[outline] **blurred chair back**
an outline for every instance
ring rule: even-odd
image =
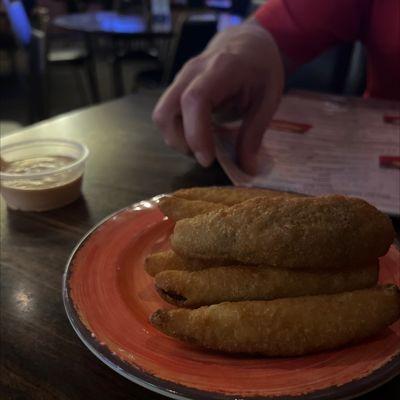
[[[12,31],[8,16],[2,12],[3,10],[0,4],[0,50],[8,52],[11,61],[15,63],[14,57],[14,53],[17,47],[15,36]]]
[[[67,12],[72,13],[85,12],[91,10],[93,7],[95,9],[112,10],[115,4],[117,7],[124,1],[120,0],[93,0],[89,1],[75,0],[64,0],[64,3],[66,3]]]
[[[46,68],[46,40],[44,32],[32,28],[31,24],[24,7],[21,1],[17,0],[15,1],[3,0],[13,33],[18,44],[25,50],[28,60],[29,71],[28,78],[30,110],[30,119],[33,121],[42,119],[47,116],[47,102],[45,78]]]
[[[217,9],[224,12],[228,12],[232,14],[237,15],[244,17],[248,15],[251,7],[251,0],[205,0],[205,5],[210,8]]]
[[[345,84],[344,82],[343,94],[348,95],[354,95],[358,96],[363,94],[366,88],[366,70],[367,60],[366,51],[364,47],[361,42],[356,42],[354,45],[352,54],[350,62],[348,69]]]
[[[46,81],[46,72],[47,60],[46,55],[47,51],[46,46],[46,40],[45,33],[33,28],[31,38],[31,42],[29,48],[29,72],[30,70],[29,82],[30,119],[33,121],[42,120],[48,116],[48,93]]]
[[[3,0],[4,5],[9,19],[12,30],[16,39],[19,44],[25,47],[29,45],[31,40],[32,30],[31,24],[22,2],[18,1]]]
[[[360,43],[346,43],[337,46],[325,52],[315,59],[299,68],[287,81],[286,89],[299,89],[310,90],[335,94],[358,95],[362,94],[365,88],[365,55]]]
[[[186,0],[186,6],[190,8],[199,8],[203,7],[204,3],[204,0]]]
[[[179,22],[180,29],[176,39],[172,45],[171,57],[166,67],[165,75],[163,80],[167,83],[171,82],[177,73],[188,60],[202,52],[217,31],[218,17],[214,14],[200,14],[187,17]]]
[[[243,17],[247,16],[249,13],[251,4],[251,0],[232,0],[232,3],[230,11],[231,13],[242,16]]]
[[[144,14],[146,11],[148,5],[146,4],[146,0],[117,0],[116,5],[116,9],[119,13],[132,14]]]
[[[172,29],[172,17],[170,4],[170,0],[151,0],[149,6],[148,18],[152,28],[153,32],[170,32]]]

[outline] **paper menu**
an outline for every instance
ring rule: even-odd
[[[394,215],[400,215],[400,169],[380,165],[380,159],[392,159],[397,161],[400,156],[400,127],[398,123],[400,103],[331,96],[309,95],[296,93],[285,96],[274,118],[279,122],[273,123],[264,136],[259,156],[261,171],[256,177],[248,176],[235,165],[234,135],[218,135],[217,146],[217,157],[225,171],[235,185],[264,187],[313,195],[339,193],[363,198],[384,212]],[[301,129],[291,129],[291,125],[299,127]]]

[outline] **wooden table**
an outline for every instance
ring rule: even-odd
[[[217,165],[203,170],[191,159],[180,155],[166,148],[150,119],[151,112],[159,93],[142,92],[119,100],[75,112],[40,123],[17,133],[14,137],[66,136],[84,141],[91,151],[84,183],[84,198],[62,209],[44,213],[27,213],[8,210],[2,199],[1,206],[1,371],[0,399],[7,399],[115,400],[130,399],[152,400],[164,398],[130,382],[113,371],[98,360],[80,341],[67,320],[62,301],[61,290],[61,281],[66,261],[73,248],[86,231],[107,215],[134,202],[183,187],[199,185],[218,185],[228,184],[228,179]],[[396,399],[394,394],[399,382],[392,381],[361,398],[367,400]]]

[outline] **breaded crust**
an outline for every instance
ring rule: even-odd
[[[355,342],[373,335],[383,328],[395,322],[400,317],[400,297],[398,288],[392,284],[387,286],[329,295],[311,296],[264,301],[228,302],[199,308],[194,310],[186,309],[158,310],[151,317],[150,322],[159,330],[172,337],[210,349],[233,353],[261,354],[267,356],[298,356],[321,351],[333,349]]]
[[[189,200],[173,196],[167,196],[160,199],[158,205],[161,211],[169,218],[174,221],[178,221],[185,218],[189,218],[212,211],[223,209],[227,208],[227,206],[220,204],[199,200]]]
[[[389,218],[374,207],[361,199],[336,195],[310,198],[255,198],[224,210],[215,211],[177,222],[171,240],[172,249],[184,257],[221,260],[232,259],[241,263],[262,264],[285,268],[347,268],[369,264],[387,252],[395,236],[394,228]]]
[[[210,268],[198,271],[181,271],[173,270],[161,272],[155,276],[155,285],[162,298],[175,305],[186,307],[196,307],[230,301],[261,300],[268,300],[287,297],[296,297],[308,295],[328,294],[361,289],[374,286],[377,282],[378,276],[378,261],[364,268],[341,270],[306,270],[253,266],[233,266]]]
[[[163,271],[172,270],[177,270],[194,271],[217,266],[229,264],[229,261],[223,262],[217,262],[213,260],[186,259],[181,257],[171,250],[154,253],[148,256],[145,261],[145,270],[149,275],[154,276],[159,273]]]
[[[221,203],[229,206],[234,205],[253,198],[258,197],[274,198],[277,197],[298,197],[302,195],[259,188],[247,188],[233,187],[229,187],[197,187],[186,189],[181,189],[173,193],[172,194],[176,197],[189,200],[198,200],[216,203]]]

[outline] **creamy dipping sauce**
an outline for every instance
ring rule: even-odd
[[[68,169],[64,171],[57,171],[58,169],[70,165],[77,160],[71,157],[55,155],[57,156],[48,156],[36,157],[13,161],[9,162],[2,168],[2,172],[10,174],[16,174],[15,178],[11,177],[2,180],[1,185],[1,192],[7,203],[10,208],[28,211],[43,211],[61,207],[72,202],[79,197],[80,193],[83,173],[79,171]],[[47,173],[42,176],[33,176],[30,174],[37,174],[39,173]]]
[[[29,173],[35,173],[51,171],[62,167],[70,164],[76,160],[70,157],[60,156],[48,156],[46,157],[37,157],[33,158],[14,161],[8,163],[5,169],[5,172],[12,173],[24,174]]]
[[[48,156],[46,157],[39,157],[14,161],[7,164],[7,166],[2,170],[7,173],[18,174],[22,176],[15,180],[8,180],[4,185],[8,187],[23,189],[40,189],[58,186],[63,184],[71,179],[71,173],[69,172],[52,175],[45,175],[45,176],[33,179],[29,178],[23,180],[23,175],[46,172],[50,172],[71,164],[76,160],[74,158],[62,156]]]

